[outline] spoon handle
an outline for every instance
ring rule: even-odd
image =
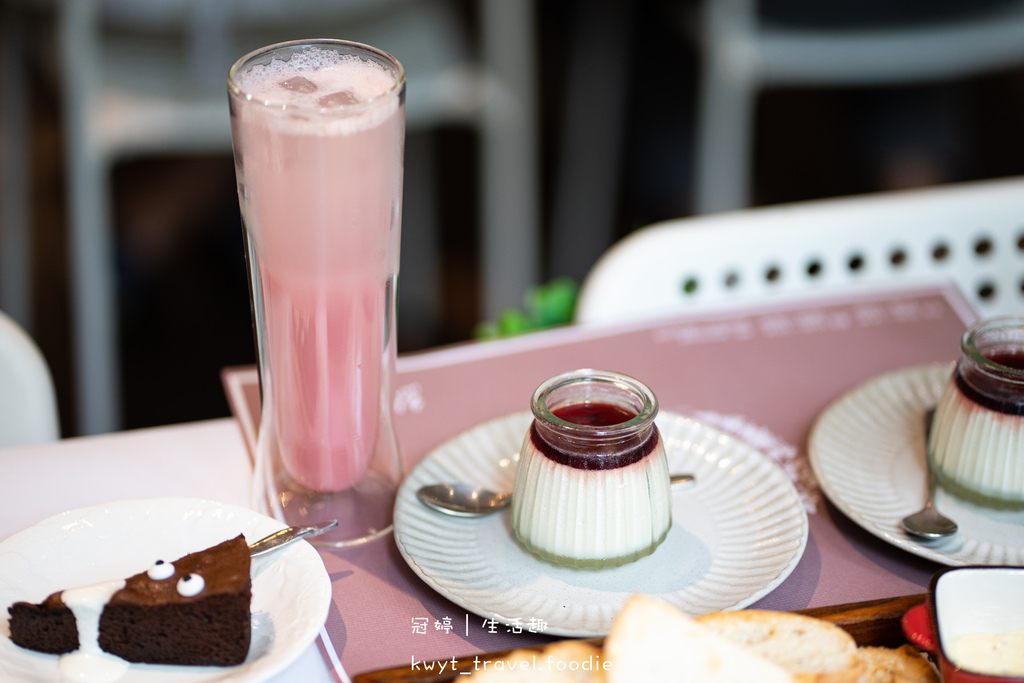
[[[337,520],[310,526],[298,527],[289,527],[273,533],[249,545],[250,557],[258,557],[296,541],[321,534],[337,526]]]

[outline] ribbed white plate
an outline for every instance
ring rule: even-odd
[[[13,644],[9,637],[7,606],[17,601],[39,602],[52,592],[127,577],[146,570],[157,559],[174,560],[189,553],[206,548],[243,533],[249,544],[284,527],[280,522],[239,506],[191,498],[156,498],[118,501],[61,513],[13,535],[0,543],[0,680],[31,683],[64,680],[58,670],[58,656],[28,651]],[[307,543],[300,543],[252,561],[252,640],[246,661],[237,667],[191,667],[132,664],[118,683],[253,683],[273,677],[299,657],[316,637],[324,623],[331,600],[331,582],[319,554]]]
[[[908,552],[947,565],[1024,565],[1024,512],[998,511],[970,504],[939,490],[936,500],[938,509],[956,521],[961,531],[951,538],[932,542],[918,542],[900,529],[901,518],[922,508],[926,494],[926,439],[924,427],[925,413],[936,405],[953,365],[940,363],[902,369],[871,379],[842,396],[820,415],[809,436],[809,454],[812,467],[825,495],[849,518],[872,534]]]
[[[634,593],[651,594],[692,614],[745,607],[772,591],[792,572],[802,555],[808,536],[807,517],[793,485],[779,467],[745,443],[687,417],[663,412],[656,420],[665,441],[670,471],[695,473],[698,483],[694,487],[673,492],[673,525],[665,542],[651,555],[624,566],[597,570],[567,568],[541,560],[521,546],[510,527],[510,510],[480,519],[455,518],[426,508],[414,495],[419,486],[440,482],[473,482],[498,491],[512,489],[516,458],[532,416],[525,411],[486,422],[460,435],[428,454],[407,477],[399,491],[395,514],[395,535],[400,551],[413,570],[435,590],[471,612],[502,623],[552,635],[582,637],[604,635],[624,602]]]

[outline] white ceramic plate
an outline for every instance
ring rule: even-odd
[[[970,504],[939,490],[935,505],[958,523],[960,532],[951,538],[933,542],[918,542],[900,530],[900,519],[922,508],[926,494],[926,439],[924,431],[925,413],[936,405],[953,365],[941,363],[906,368],[882,375],[856,387],[828,407],[817,420],[809,437],[809,456],[815,474],[826,496],[849,518],[874,535],[906,551],[946,565],[1024,565],[1024,512],[997,511]]]
[[[159,498],[118,501],[58,514],[0,542],[0,679],[26,682],[59,681],[58,656],[33,652],[14,645],[9,638],[7,606],[17,601],[39,602],[54,591],[130,576],[145,570],[158,558],[173,560],[243,533],[249,544],[283,527],[280,522],[241,507],[201,500],[182,498]],[[300,543],[253,561],[252,603],[252,641],[246,662],[236,667],[186,667],[132,664],[119,683],[153,683],[173,681],[187,683],[264,681],[289,665],[310,645],[324,623],[331,600],[331,581],[318,554],[308,543]]]
[[[671,472],[693,472],[699,481],[695,487],[672,492],[673,525],[666,540],[653,554],[621,567],[594,570],[567,568],[543,561],[522,547],[510,527],[510,510],[481,519],[456,518],[428,509],[415,498],[415,491],[424,484],[457,481],[477,483],[498,491],[512,489],[516,458],[532,416],[525,412],[492,420],[463,433],[427,455],[407,477],[399,491],[395,514],[395,535],[400,551],[413,570],[435,590],[471,612],[516,627],[561,636],[603,636],[623,604],[634,593],[653,595],[692,614],[745,607],[770,592],[792,572],[802,555],[808,536],[807,517],[793,485],[776,465],[745,443],[684,416],[664,412],[656,419],[665,442]]]

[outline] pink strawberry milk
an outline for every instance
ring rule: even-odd
[[[358,487],[382,458],[392,465],[399,460],[392,427],[390,379],[395,357],[395,287],[398,274],[404,139],[404,73],[395,59],[373,48],[337,41],[313,41],[272,46],[242,59],[231,71],[229,82],[238,193],[246,241],[263,404],[256,460],[279,461],[289,481],[273,494],[281,504],[285,488],[309,496],[339,493]]]

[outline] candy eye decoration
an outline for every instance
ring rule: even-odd
[[[146,572],[149,578],[156,581],[165,580],[170,578],[174,575],[175,571],[173,564],[158,559],[153,566]]]
[[[198,574],[188,574],[180,579],[177,584],[177,592],[183,597],[193,597],[201,593],[205,587],[205,582],[202,576]]]

